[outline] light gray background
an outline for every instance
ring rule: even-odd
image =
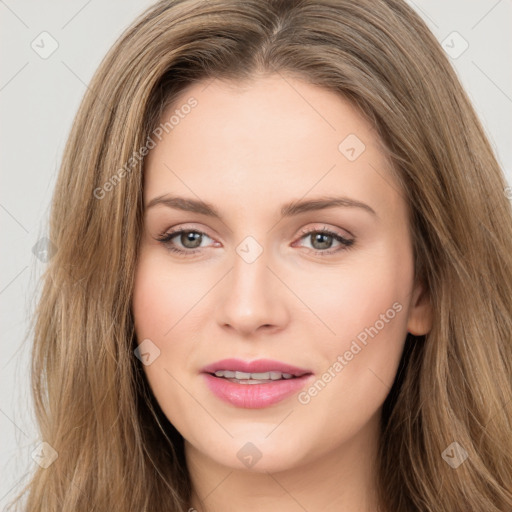
[[[2,271],[0,275],[1,333],[0,418],[0,506],[4,508],[16,487],[16,482],[27,474],[35,464],[30,455],[38,442],[32,415],[29,374],[30,341],[23,341],[33,309],[37,280],[45,266],[32,253],[33,245],[45,235],[48,210],[62,152],[75,112],[93,74],[103,56],[128,24],[152,2],[117,0],[57,0],[51,2],[0,0],[1,67],[0,71],[1,155],[0,223],[2,231]],[[425,20],[439,41],[444,41],[447,51],[457,54],[468,44],[468,49],[452,61],[478,112],[508,180],[512,185],[512,47],[511,42],[512,0],[416,0],[409,2]],[[30,47],[33,41],[41,46],[40,35],[45,30],[59,43],[56,51],[45,60]]]

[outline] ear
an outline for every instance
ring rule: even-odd
[[[425,287],[422,283],[418,281],[412,293],[407,326],[407,331],[412,334],[418,336],[427,334],[432,329],[433,313],[431,303]]]

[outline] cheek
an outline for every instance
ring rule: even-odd
[[[195,344],[190,340],[195,335],[190,328],[194,323],[192,306],[198,302],[201,292],[200,281],[191,281],[190,275],[185,276],[185,272],[176,272],[176,268],[170,265],[162,256],[151,251],[140,255],[135,277],[132,305],[136,334],[138,342],[149,339],[157,348],[158,356],[149,364],[143,366],[150,388],[166,415],[178,429],[183,428],[192,420],[178,411],[190,410],[190,397],[181,384],[182,379],[179,373],[193,371],[187,365],[193,360],[192,355]]]
[[[185,321],[189,325],[193,325],[189,319],[194,317],[194,307],[201,299],[205,292],[205,276],[176,268],[176,265],[170,265],[165,253],[153,251],[141,254],[136,272],[132,304],[136,332],[139,339],[155,337],[156,342],[161,343],[172,338],[174,332],[180,327],[180,322]]]
[[[341,350],[348,350],[352,341],[359,337],[363,344],[369,329],[375,334],[375,330],[370,327],[377,327],[379,339],[400,340],[406,332],[407,318],[407,307],[412,289],[413,273],[413,264],[412,255],[406,243],[396,245],[391,242],[384,241],[370,250],[346,259],[347,263],[321,272],[306,274],[295,280],[294,290],[322,322],[321,343],[316,345],[315,350],[324,351],[331,358]],[[306,317],[314,320],[313,314]]]
[[[185,355],[180,353],[181,345],[175,341],[175,334],[181,326],[180,321],[187,313],[185,306],[191,303],[194,293],[190,282],[186,283],[179,272],[169,273],[170,265],[162,260],[162,256],[152,251],[142,252],[139,260],[135,276],[132,304],[136,335],[138,342],[149,339],[157,348],[159,355],[150,365],[145,365],[144,369],[153,387],[155,379],[165,378],[162,370],[169,368],[169,361],[176,358],[183,359]],[[173,340],[172,349],[172,359],[169,353],[168,346],[171,339]]]
[[[336,334],[325,335],[315,349],[322,354],[323,365],[315,381],[299,397],[299,402],[306,406],[305,410],[328,411],[331,418],[344,418],[348,430],[355,432],[382,404],[389,392],[396,375],[407,332],[407,314],[413,279],[413,260],[407,244],[389,245],[359,259],[353,268],[348,269],[337,282],[325,280],[324,285],[326,292],[315,306],[323,311],[325,321]]]

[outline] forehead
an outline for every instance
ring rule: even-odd
[[[227,203],[231,198],[240,208],[261,206],[261,201],[284,203],[284,199],[312,195],[352,194],[362,200],[389,203],[397,200],[398,183],[394,183],[389,163],[382,150],[381,142],[372,126],[350,102],[331,91],[291,77],[272,75],[241,83],[217,80],[196,83],[184,90],[162,117],[162,125],[173,118],[171,126],[147,157],[145,168],[145,202],[157,195],[178,191],[203,198],[218,198],[220,193]]]
[[[336,93],[292,77],[281,75],[272,75],[241,82],[216,80],[196,83],[183,90],[161,118],[162,123],[174,117],[172,130],[176,144],[193,133],[197,137],[206,136],[207,140],[202,139],[208,149],[214,144],[221,144],[222,149],[233,151],[238,147],[245,149],[257,149],[277,152],[280,148],[290,158],[290,151],[310,150],[313,143],[319,150],[338,149],[338,142],[351,133],[358,136],[367,146],[379,142],[371,126],[351,103]],[[187,103],[193,98],[197,104],[193,109],[187,109]],[[181,110],[189,112],[177,117]],[[264,142],[265,148],[258,147]],[[238,142],[234,148],[232,142]],[[304,147],[304,142],[311,142]]]

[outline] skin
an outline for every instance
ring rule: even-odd
[[[432,313],[422,285],[413,281],[414,265],[407,206],[383,153],[376,132],[350,103],[329,91],[283,75],[259,76],[243,84],[217,80],[195,84],[184,91],[162,121],[193,96],[198,103],[150,152],[145,163],[144,204],[165,193],[212,203],[223,220],[158,204],[146,210],[132,305],[138,341],[150,338],[161,354],[144,368],[152,390],[165,414],[185,438],[186,458],[194,489],[192,506],[198,510],[225,511],[376,511],[375,470],[381,408],[395,377],[407,332],[422,335],[431,329]],[[297,394],[265,409],[242,409],[221,401],[207,389],[200,371],[205,365],[230,356],[248,360],[271,358],[311,370],[317,380],[341,357],[346,363],[308,403],[300,403]],[[284,203],[324,196],[344,196],[368,204],[377,215],[358,207],[333,207],[282,218],[280,211]],[[179,235],[166,245],[156,238],[178,226],[205,233],[198,251],[189,258],[169,251],[169,244],[191,251]],[[396,302],[402,307],[350,361],[343,356],[366,327],[373,326]],[[247,236],[252,236],[264,251],[253,263],[247,263],[235,250]],[[346,249],[332,237],[315,243],[314,235],[301,235],[301,229],[316,230],[325,227],[355,242]],[[352,162],[337,147],[350,134],[355,134],[366,149]],[[262,457],[251,467],[245,467],[236,454],[249,441],[257,447]]]

